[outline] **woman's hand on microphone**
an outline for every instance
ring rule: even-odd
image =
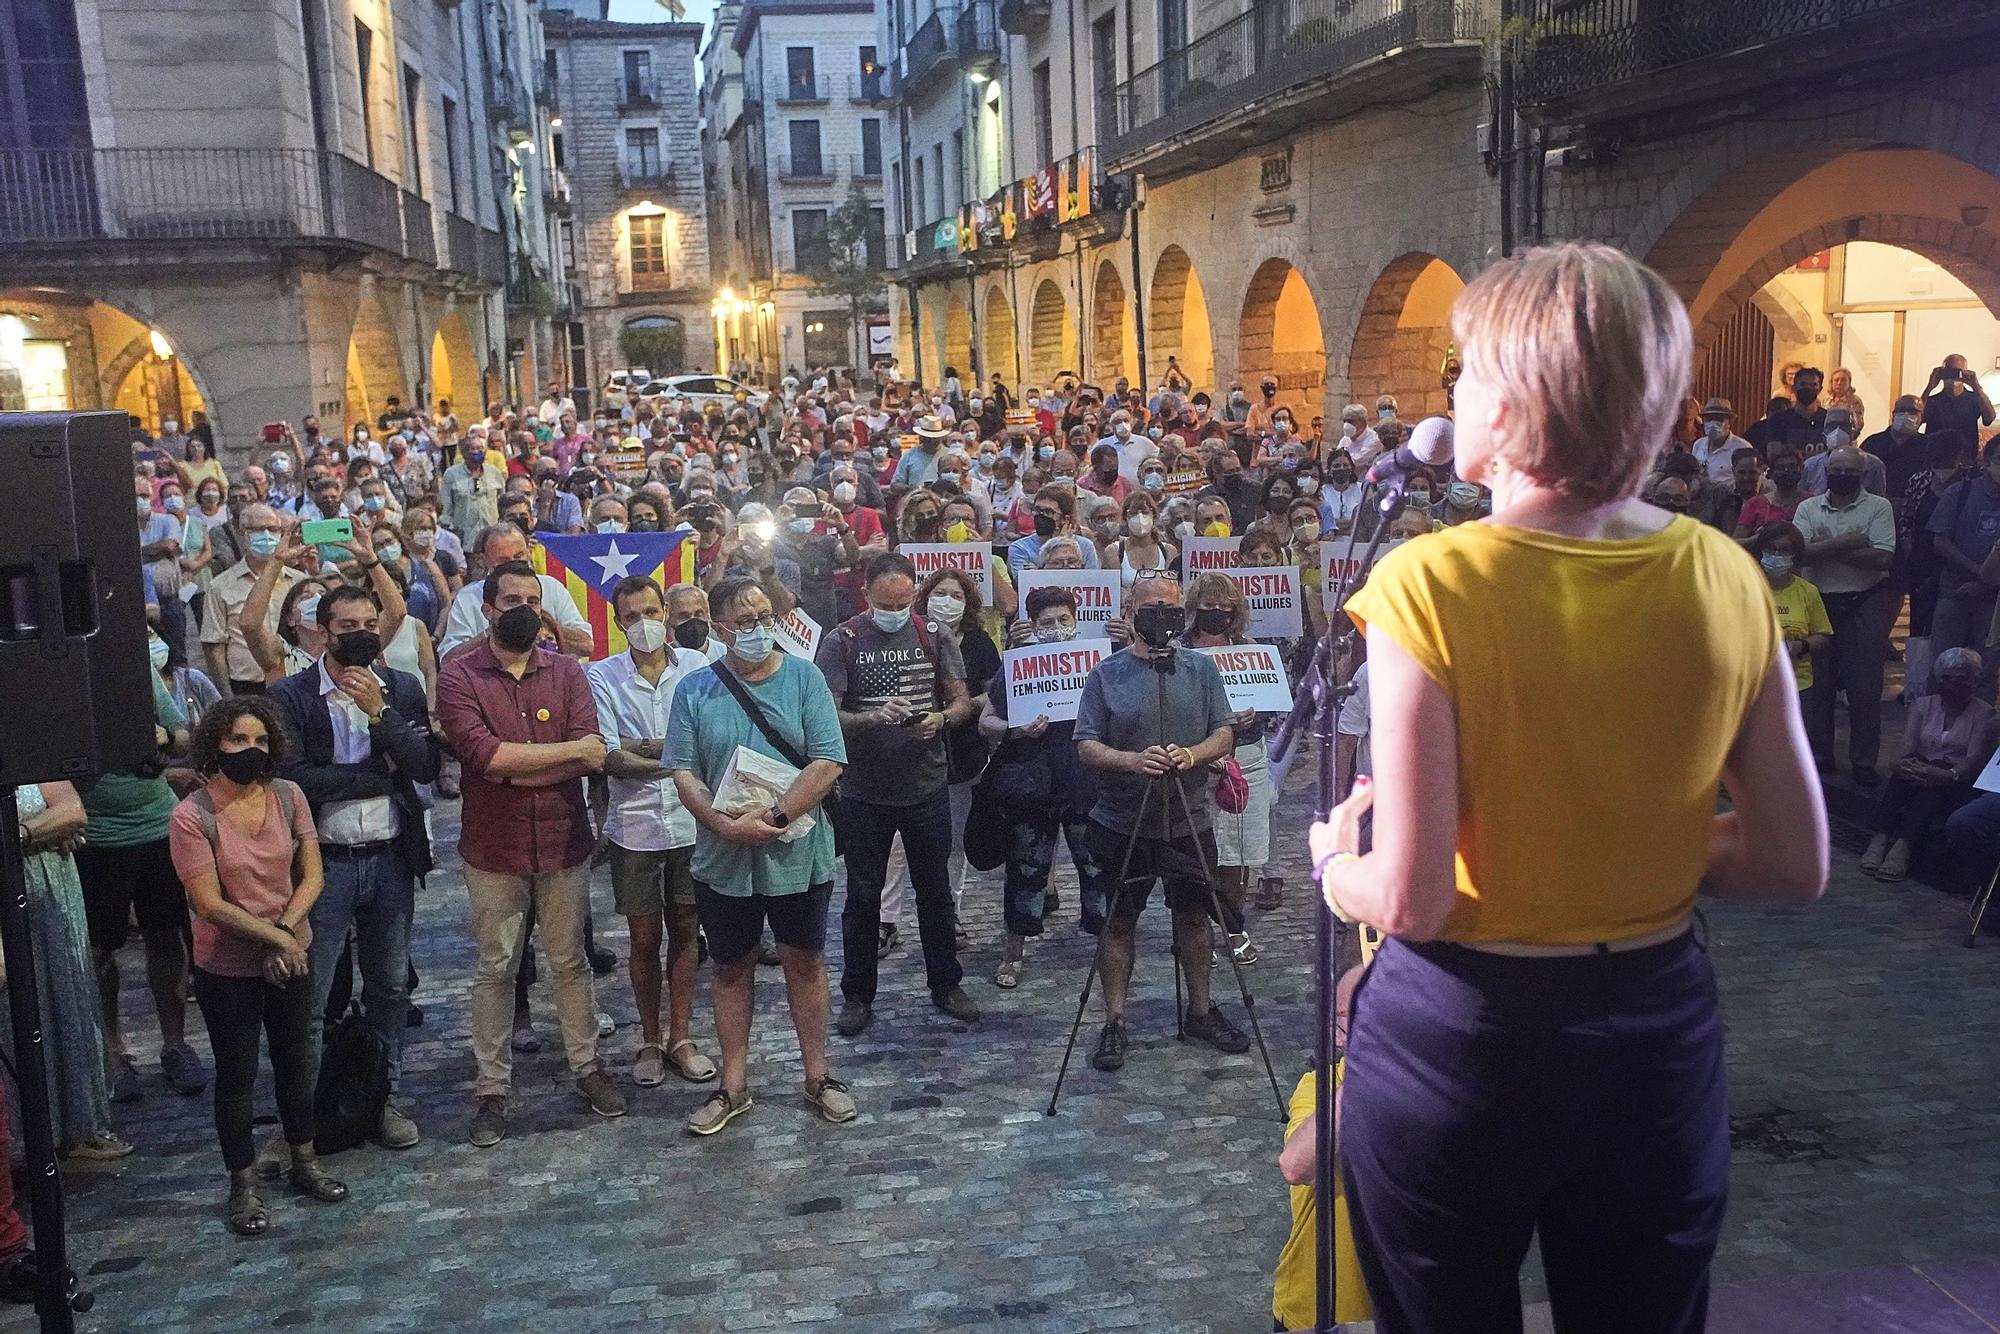
[[[1357,778],[1349,796],[1331,811],[1326,821],[1313,823],[1309,831],[1309,846],[1316,878],[1322,878],[1327,861],[1338,853],[1360,854],[1360,822],[1372,807],[1374,797],[1371,778],[1364,775]]]

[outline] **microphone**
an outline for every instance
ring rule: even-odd
[[[1385,488],[1392,486],[1399,491],[1416,474],[1427,467],[1451,463],[1454,452],[1454,430],[1452,420],[1442,415],[1423,418],[1413,429],[1407,442],[1391,454],[1378,459],[1369,470],[1366,481]]]

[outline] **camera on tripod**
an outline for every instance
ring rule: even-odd
[[[1148,660],[1154,671],[1171,674],[1175,668],[1175,656],[1168,651],[1186,630],[1186,613],[1179,604],[1153,603],[1139,609],[1133,616],[1134,633],[1157,655]]]

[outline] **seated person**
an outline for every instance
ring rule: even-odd
[[[1951,814],[1971,796],[1970,784],[1992,754],[1994,708],[1974,693],[1983,665],[1977,652],[1956,647],[1938,655],[1932,670],[1936,693],[1918,698],[1911,708],[1904,735],[1903,754],[1892,771],[1877,808],[1874,835],[1860,867],[1879,880],[1894,882],[1906,878],[1913,841],[1924,837],[1939,818]]]

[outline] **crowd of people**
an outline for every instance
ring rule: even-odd
[[[1210,398],[1170,363],[1153,389],[1064,376],[1020,389],[945,373],[936,389],[816,370],[725,403],[659,395],[582,410],[564,388],[463,421],[446,401],[340,425],[274,423],[226,469],[207,422],[134,433],[135,509],[148,592],[158,756],[139,770],[21,790],[23,829],[42,940],[60,1144],[83,1158],[124,1155],[110,1109],[147,1093],[120,1015],[119,955],[137,923],[166,1087],[190,1097],[212,1084],[234,1228],[253,1235],[272,1225],[259,1183],[280,1178],[314,1200],[345,1196],[314,1155],[313,1086],[325,1031],[354,997],[386,1055],[389,1090],[374,1136],[391,1149],[417,1144],[423,1111],[402,1095],[401,1052],[416,1013],[412,929],[439,800],[462,799],[458,841],[478,962],[468,1010],[476,1081],[467,1136],[485,1146],[506,1135],[513,1057],[541,1049],[531,1003],[539,935],[563,1051],[579,1096],[606,1118],[626,1111],[625,1085],[713,1084],[687,1130],[712,1135],[751,1107],[747,1053],[757,967],[782,973],[812,1110],[834,1124],[857,1115],[827,1045],[869,1030],[881,969],[913,915],[931,1000],[956,1025],[981,1020],[964,972],[965,833],[978,789],[1002,823],[998,998],[1019,985],[1059,900],[1051,875],[1062,843],[1077,870],[1080,928],[1102,937],[1103,1015],[1090,1063],[1108,1073],[1126,1061],[1125,1004],[1145,886],[1161,881],[1190,998],[1188,1035],[1231,1053],[1250,1041],[1209,992],[1212,966],[1257,962],[1249,912],[1285,902],[1270,820],[1293,754],[1271,752],[1272,715],[1233,709],[1205,649],[1253,642],[1241,585],[1187,560],[1193,539],[1234,539],[1237,565],[1300,569],[1300,634],[1272,642],[1295,677],[1326,624],[1325,543],[1367,542],[1381,521],[1364,474],[1410,432],[1390,394],[1328,420],[1270,375]],[[1875,784],[1884,657],[1899,604],[1910,602],[1910,724],[1867,866],[1888,879],[1963,801],[1992,747],[1990,693],[2000,572],[2000,446],[1974,453],[1994,406],[1956,357],[1864,439],[1851,386],[1806,367],[1741,435],[1729,402],[1691,400],[1644,496],[1733,535],[1762,564],[1807,702],[1815,753],[1832,770],[1836,701],[1845,695],[1853,779]],[[549,534],[676,532],[694,544],[691,583],[626,578],[609,601],[627,648],[596,661],[583,611],[531,558]],[[1076,594],[1059,586],[1017,591],[1029,571],[1116,570],[1121,600],[1074,720],[1010,716],[1001,654],[1085,634]],[[637,1045],[613,1059],[595,989],[618,961],[596,942],[591,883],[600,865],[628,931]],[[1491,495],[1446,464],[1415,477],[1385,539],[1406,540],[1482,518]],[[1339,728],[1348,770],[1367,772],[1366,664],[1357,650],[1339,669],[1357,687]],[[261,1030],[277,1077],[282,1127],[259,1149],[249,1128]],[[986,570],[919,569],[903,550],[945,542],[987,547]],[[1968,807],[1966,846],[1988,860],[2000,836],[2000,797]],[[779,648],[779,622],[797,609],[825,630],[811,663]],[[831,1007],[823,946],[836,882],[842,882],[840,1006]],[[767,806],[740,804],[746,752],[781,773]],[[712,962],[712,1049],[698,1037],[695,978],[703,952]],[[1154,609],[1172,606],[1186,622],[1178,641],[1140,632]],[[190,994],[210,1034],[211,1073],[186,1038]],[[1249,790],[1237,809],[1219,809],[1211,789],[1226,770]],[[1184,807],[1145,798],[1168,775],[1183,776]],[[347,519],[334,541],[307,523]]]

